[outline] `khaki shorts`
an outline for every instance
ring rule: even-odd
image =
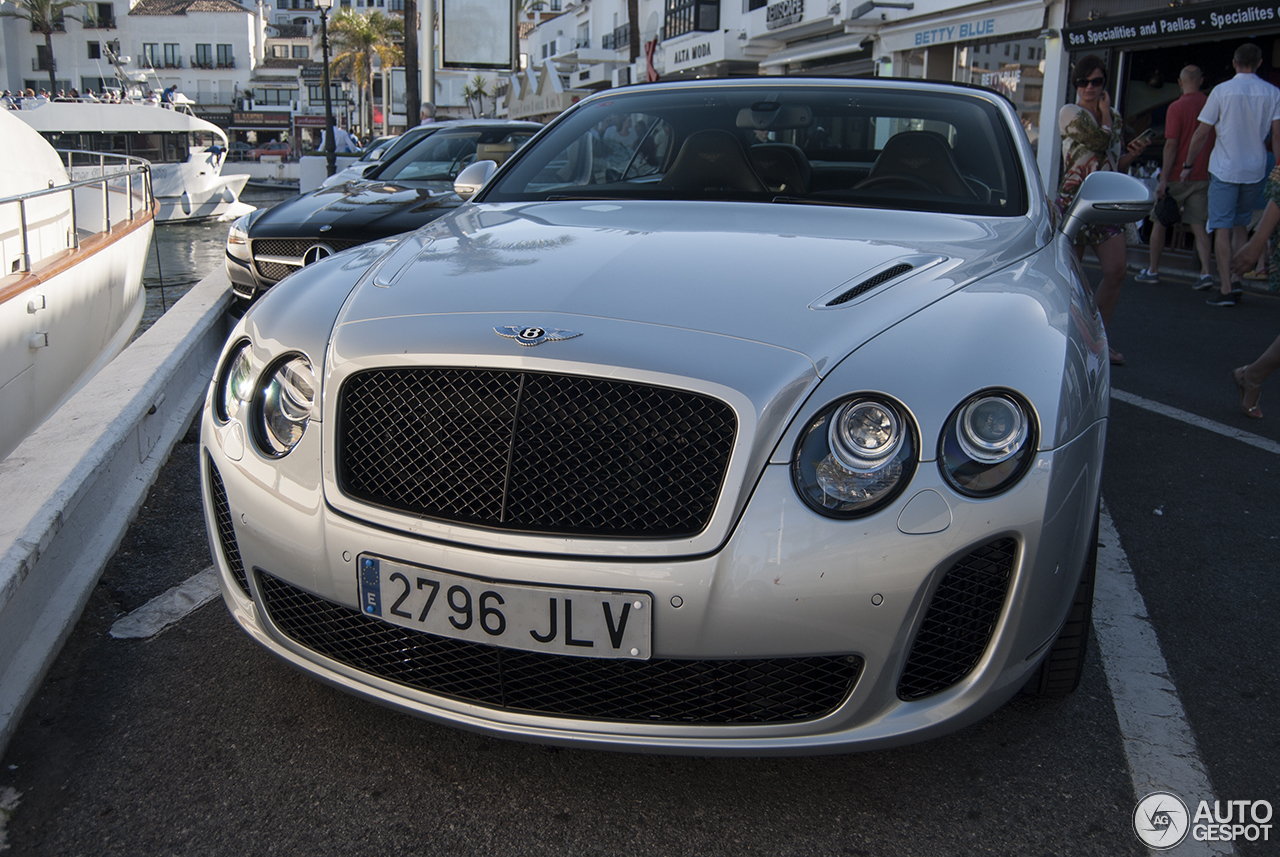
[[[1167,194],[1176,200],[1181,211],[1181,222],[1188,224],[1206,224],[1208,219],[1208,195],[1209,181],[1169,182],[1166,187]]]

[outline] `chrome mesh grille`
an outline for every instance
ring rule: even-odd
[[[240,554],[234,531],[231,514],[224,485],[219,472],[212,460],[208,460],[209,485],[219,543],[225,560],[236,582],[245,595],[249,594],[246,574]]]
[[[755,724],[803,721],[823,716],[839,706],[855,686],[864,662],[854,655],[744,660],[692,660],[656,659],[645,661],[582,658],[520,651],[439,637],[389,624],[312,595],[262,571],[257,573],[267,615],[280,632],[311,651],[365,673],[425,692],[491,707],[545,715],[625,721],[724,724]]]
[[[696,534],[708,524],[720,491],[736,433],[736,417],[728,404],[699,394],[621,382],[554,374],[443,368],[399,368],[364,371],[347,378],[340,392],[337,456],[341,490],[359,501],[425,517],[518,531],[627,537],[678,537]]]
[[[255,267],[260,278],[266,281],[273,283],[277,282],[297,270],[297,267],[281,263],[259,261],[255,259]]]
[[[913,646],[898,686],[898,697],[904,700],[919,699],[950,687],[967,675],[982,657],[990,640],[1004,603],[1016,556],[1017,542],[1011,538],[1003,538],[976,549],[956,563],[942,578],[934,594]]]
[[[252,239],[250,243],[250,254],[257,272],[260,278],[273,283],[278,281],[302,266],[302,258],[307,249],[318,244],[323,244],[336,253],[364,243],[360,240],[307,237],[308,238],[274,238]],[[296,258],[296,264],[263,261],[258,258],[263,255]]]

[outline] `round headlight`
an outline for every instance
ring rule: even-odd
[[[815,416],[803,432],[793,458],[792,476],[798,492],[812,508],[823,514],[835,517],[857,517],[871,513],[892,501],[908,483],[916,465],[916,443],[912,425],[898,406],[882,399],[862,396],[836,404]]]
[[[852,402],[839,409],[831,421],[829,443],[833,454],[841,465],[854,472],[867,472],[877,470],[896,454],[903,441],[903,431],[895,411],[889,406],[873,401]]]
[[[313,413],[316,385],[312,367],[305,357],[293,356],[278,364],[266,376],[267,380],[262,388],[260,417],[257,434],[264,451],[273,456],[283,456],[293,449],[301,439]]]
[[[1002,396],[985,396],[974,400],[962,408],[958,421],[959,439],[962,448],[969,457],[980,462],[992,464],[1002,461],[1018,450],[1025,441],[1027,433],[1027,419],[1021,408],[1009,398]]]
[[[215,406],[217,417],[225,423],[237,417],[252,397],[252,363],[249,343],[245,342],[236,348],[225,363],[215,390]]]
[[[949,419],[940,442],[939,465],[943,476],[952,487],[964,494],[976,497],[990,496],[1012,487],[1025,472],[1035,455],[1034,424],[1029,407],[1018,397],[1009,393],[989,391],[977,394],[960,405]]]

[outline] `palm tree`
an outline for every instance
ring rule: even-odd
[[[483,99],[490,96],[490,92],[486,88],[486,79],[481,75],[477,74],[463,90],[463,93],[474,119],[483,114]],[[476,101],[477,107],[471,107],[472,99]]]
[[[331,19],[329,26],[330,37],[334,47],[334,54],[331,63],[331,74],[349,73],[364,94],[363,103],[369,109],[366,123],[365,108],[361,109],[361,124],[364,129],[372,128],[372,58],[376,53],[385,68],[397,65],[402,61],[402,50],[394,43],[403,37],[404,22],[376,10],[366,15],[344,9]]]
[[[82,5],[81,0],[12,0],[17,8],[0,11],[0,16],[17,18],[29,21],[32,32],[43,34],[45,40],[51,97],[57,93],[52,40],[53,32],[64,32],[64,19],[82,20],[77,16],[65,13],[68,8]]]

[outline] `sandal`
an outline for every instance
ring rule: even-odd
[[[1240,409],[1243,414],[1252,419],[1263,419],[1263,414],[1260,408],[1260,397],[1261,385],[1247,381],[1244,376],[1247,367],[1239,367],[1232,372],[1233,380],[1241,395]],[[1252,392],[1255,396],[1253,405],[1249,405],[1245,402]]]
[[[1109,356],[1110,364],[1116,366],[1121,366],[1125,365],[1125,358],[1120,352],[1109,348]]]

